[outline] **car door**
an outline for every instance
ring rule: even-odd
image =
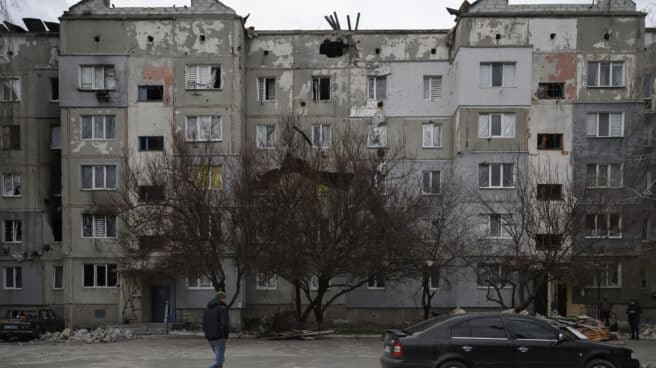
[[[576,352],[571,345],[559,340],[559,331],[555,328],[541,321],[524,318],[508,317],[507,321],[515,346],[516,366],[528,368],[575,368],[578,360]]]
[[[450,340],[451,348],[451,352],[463,357],[468,366],[472,368],[515,368],[514,346],[505,328],[502,318],[493,316],[486,316],[468,319],[454,325],[451,329],[451,336]]]

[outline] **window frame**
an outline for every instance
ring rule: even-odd
[[[277,128],[276,124],[256,124],[256,149],[267,150],[275,149],[276,144],[277,140]],[[272,142],[269,142],[268,139],[269,135],[267,134],[269,128],[273,128]],[[262,131],[264,132],[264,139],[260,139]],[[263,145],[259,144],[262,142],[264,143]]]
[[[139,152],[163,152],[164,150],[164,136],[138,136],[138,142]],[[148,143],[151,138],[161,138],[161,142],[162,144],[161,149],[150,149],[148,148],[149,144]],[[142,143],[142,138],[145,143],[143,146]],[[146,149],[143,148],[145,147]]]
[[[162,85],[147,85],[143,84],[145,85],[138,85],[137,88],[137,102],[163,102],[164,100],[164,86]],[[145,88],[146,89],[151,88],[153,87],[157,87],[162,90],[161,91],[161,98],[159,99],[142,99],[140,98],[141,94],[141,90]],[[148,94],[147,89],[146,91],[146,97]]]
[[[0,127],[0,150],[21,150],[21,126],[12,124],[2,124]],[[17,141],[13,140],[17,135]],[[7,144],[4,142],[7,141]]]
[[[52,290],[63,290],[64,278],[63,265],[54,265],[52,269]],[[61,271],[61,278],[60,280],[61,284],[58,288],[57,285],[57,270],[60,269]]]
[[[543,100],[560,100],[565,98],[565,82],[539,82],[538,85],[537,98]],[[555,90],[554,86],[558,86],[558,90],[560,91],[560,95],[555,97],[548,96],[550,91],[554,91]]]
[[[441,194],[441,187],[442,183],[441,170],[422,170],[421,173],[421,191],[422,195],[429,196],[435,196]],[[434,192],[432,191],[434,179],[436,172],[438,177],[438,191]],[[430,191],[426,191],[424,179],[426,176],[426,174],[429,174],[430,187]]]
[[[373,275],[373,279],[370,274],[370,278],[367,282],[367,289],[370,290],[384,290],[386,287],[386,281],[382,273],[376,273],[376,275]]]
[[[119,173],[117,164],[80,164],[80,187],[82,191],[117,191]],[[84,188],[83,183],[84,183],[83,176],[83,167],[92,167],[92,175],[91,179],[92,183],[92,187],[88,188]],[[115,175],[116,182],[114,183],[114,187],[108,187],[107,178],[107,167],[114,167],[116,172]],[[96,167],[103,167],[104,183],[104,187],[96,187]]]
[[[624,167],[623,163],[618,163],[602,162],[600,163],[590,163],[586,164],[586,174],[585,187],[593,189],[601,189],[624,188]],[[588,185],[588,166],[595,166],[595,185],[591,186]],[[612,175],[613,171],[612,168],[618,166],[619,164],[620,178],[619,185],[616,186],[612,185],[613,179]],[[600,185],[600,166],[606,166],[607,168],[606,173],[607,185]]]
[[[185,117],[185,138],[187,142],[197,143],[202,142],[223,142],[223,119],[221,115],[191,115]],[[201,139],[200,137],[201,125],[205,119],[209,119],[209,134],[208,139]],[[192,117],[196,119],[196,126],[195,131],[197,138],[195,139],[190,139],[188,127],[189,127],[189,121]],[[212,138],[212,121],[214,118],[218,118],[220,136],[217,138]]]
[[[562,133],[538,133],[537,136],[537,150],[554,151],[561,151],[564,149],[563,138],[564,134]],[[559,147],[555,148],[548,148],[546,144],[546,142],[542,146],[540,137],[545,137],[545,136],[550,139],[553,139],[553,137],[559,137]]]
[[[311,139],[312,137],[312,147],[316,149],[330,149],[332,146],[332,123],[313,123],[312,126]],[[319,145],[316,145],[315,142],[316,135],[315,134],[315,127],[319,125]],[[324,127],[329,127],[330,135],[328,141],[324,135]]]
[[[591,138],[625,138],[625,112],[588,112],[586,115],[586,137]],[[613,115],[621,115],[621,135],[612,135],[611,121]],[[607,114],[608,116],[608,135],[600,136],[600,115]],[[589,134],[588,127],[589,120],[588,120],[591,115],[595,115],[595,134],[593,135]]]
[[[479,189],[515,189],[515,165],[512,163],[479,163],[479,176],[480,174],[480,166],[488,166],[488,186],[480,186],[480,177],[479,180]],[[492,166],[500,166],[500,186],[492,186],[492,177],[493,175],[492,170]],[[512,182],[512,186],[504,186],[504,175],[505,171],[504,167],[510,164],[512,172],[511,174]]]
[[[621,212],[610,212],[606,213],[594,213],[586,214],[584,220],[585,221],[586,233],[584,237],[588,239],[619,239],[623,238],[623,221]],[[611,236],[611,216],[615,214],[618,218],[618,228],[619,232],[615,235]],[[588,216],[595,216],[595,222],[593,232],[592,234],[587,234],[587,222]],[[599,234],[600,229],[598,224],[600,216],[605,217],[606,227],[606,232],[603,236]]]
[[[559,201],[563,200],[563,184],[553,183],[538,183],[536,187],[536,199],[540,201]],[[557,198],[551,194],[555,193],[555,190],[552,190],[557,186],[559,189]],[[542,190],[539,188],[545,188]]]
[[[486,238],[491,239],[512,239],[512,236],[507,229],[507,226],[511,223],[512,215],[508,214],[491,213],[485,215],[488,221],[487,226],[487,231]],[[492,216],[498,216],[499,236],[492,236]]]
[[[387,98],[388,87],[387,84],[387,75],[379,76],[373,75],[369,75],[367,79],[367,100],[386,100]],[[379,80],[384,80],[385,87],[383,92],[384,96],[378,96],[378,86]],[[373,82],[373,90],[372,87],[372,80]]]
[[[423,79],[423,87],[424,89],[423,98],[425,102],[433,102],[442,101],[444,93],[443,92],[443,81],[444,79],[442,75],[424,75],[422,81]],[[433,95],[433,85],[434,81],[439,82],[439,96],[435,97]],[[428,89],[425,88],[428,87]]]
[[[22,290],[23,283],[22,270],[22,266],[4,266],[3,269],[3,290]],[[7,272],[10,268],[12,271],[12,282],[13,282],[12,286],[8,286],[7,281],[8,281]],[[17,280],[21,279],[20,286],[17,286]],[[16,275],[20,272],[20,278]]]
[[[602,264],[603,270],[600,272],[594,272],[591,285],[585,285],[585,288],[592,289],[590,288],[611,289],[618,289],[622,288],[622,281],[623,276],[622,269],[622,262],[618,261],[619,262],[605,263]],[[617,276],[617,284],[611,284],[608,282],[610,278],[609,266],[616,266]],[[605,279],[603,285],[597,285],[599,280],[596,280],[600,273]]]
[[[505,61],[495,61],[491,62],[480,62],[479,67],[479,79],[481,73],[480,68],[484,65],[490,65],[489,80],[489,85],[483,86],[480,88],[516,88],[517,86],[516,80],[517,68],[517,62]],[[512,65],[514,71],[513,80],[513,84],[506,86],[506,74],[503,69],[505,65]],[[497,65],[501,65],[502,76],[501,77],[501,85],[493,85],[493,81],[494,67],[495,63]],[[483,82],[479,80],[479,88]]]
[[[116,69],[115,65],[111,64],[80,64],[78,70],[78,89],[81,91],[115,91],[117,82],[116,77]],[[83,77],[83,68],[89,68],[93,71],[92,80],[92,88],[84,88],[82,83]],[[108,68],[112,69],[114,73],[114,88],[107,88],[106,84],[106,80],[108,77],[107,73]],[[95,74],[98,67],[103,67],[103,85],[101,89],[96,84],[97,79]]]
[[[214,288],[210,279],[206,277],[200,276],[193,279],[194,282],[193,286],[189,277],[185,278],[186,282],[185,283],[186,289],[191,290],[214,290]],[[203,286],[203,282],[202,282],[204,278],[209,282],[209,286]]]
[[[370,122],[367,126],[367,148],[387,148],[387,125],[378,125],[378,123]],[[374,136],[375,137],[379,138],[375,141],[373,140]]]
[[[117,288],[119,285],[118,264],[114,263],[81,263],[81,273],[82,275],[81,280],[81,284],[82,288],[89,289],[95,288],[104,289]],[[84,285],[85,281],[85,265],[93,265],[93,279],[94,281],[92,286],[88,286]],[[97,275],[98,275],[98,266],[105,266],[105,285],[98,285]],[[116,270],[116,285],[109,285],[110,266],[114,266]]]
[[[516,135],[517,114],[513,112],[512,113],[504,112],[487,112],[483,113],[479,113],[478,116],[479,118],[477,123],[478,125],[478,139],[514,139]],[[512,128],[512,135],[505,136],[503,127],[506,116],[510,116],[513,115]],[[500,118],[500,135],[494,135],[492,131],[492,116],[497,116],[497,114]],[[488,136],[481,136],[480,125],[482,115],[483,116],[487,116],[487,128]]]
[[[3,243],[10,244],[19,244],[23,243],[23,228],[22,219],[5,219],[3,222],[3,235],[2,239]],[[7,234],[7,227],[11,223],[12,239],[6,239]],[[20,237],[16,236],[20,233]]]
[[[23,189],[24,185],[22,177],[22,174],[14,172],[7,173],[2,173],[2,198],[19,198],[23,196]],[[8,176],[11,176],[12,186],[11,191],[8,195],[7,187],[6,185]],[[16,187],[16,180],[17,176],[19,178],[20,186],[20,192],[18,195],[14,194]]]
[[[256,275],[256,290],[265,291],[273,291],[277,290],[278,282],[278,275],[274,273],[269,276],[266,280],[262,280],[264,276],[265,278],[265,274],[257,272]],[[268,281],[265,285],[263,281]]]
[[[312,76],[312,82],[313,102],[328,102],[332,101],[333,97],[333,85],[331,76]],[[321,99],[321,80],[327,79],[329,84],[329,95],[327,99]]]
[[[85,213],[82,214],[81,229],[81,239],[118,239],[118,229],[117,216],[109,214],[92,214]],[[105,218],[104,219],[104,229],[105,237],[97,236],[96,231],[96,224],[97,218],[101,217]],[[92,223],[91,221],[92,231],[92,236],[85,236],[84,227],[84,218],[91,215]],[[108,218],[114,217],[114,236],[108,236]]]
[[[116,141],[117,131],[117,124],[115,115],[80,115],[80,139],[84,141]],[[103,138],[95,138],[96,128],[96,119],[102,118],[102,126]],[[91,126],[91,138],[84,138],[84,128],[85,118],[89,118],[88,122],[90,122]],[[107,130],[108,118],[112,118],[114,126],[113,130],[114,136],[113,138],[107,138]]]
[[[626,88],[626,76],[625,63],[622,61],[588,61],[586,65],[586,88]],[[613,66],[618,64],[622,66],[622,80],[620,85],[613,85],[613,78],[614,70]],[[602,64],[609,64],[609,72],[608,77],[609,85],[601,85],[601,68]],[[597,64],[596,73],[596,81],[594,85],[590,85],[590,75],[589,75],[591,64]]]
[[[4,76],[0,78],[0,103],[16,103],[22,101],[22,81],[20,76]],[[8,87],[11,91],[12,96],[8,99],[5,98],[5,83],[7,82],[11,83]],[[13,86],[14,82],[16,82],[17,86]],[[10,98],[15,96],[15,99]]]
[[[186,64],[184,72],[184,82],[186,91],[205,91],[203,90],[217,91],[222,90],[224,86],[224,82],[222,76],[222,66],[219,64]],[[219,87],[203,87],[204,84],[201,84],[199,79],[201,67],[209,68],[209,74],[211,79],[212,69],[217,69],[217,74],[216,76],[219,80]],[[189,68],[193,68],[192,67],[196,69],[195,74],[196,78],[193,82],[193,89],[189,85],[190,79],[188,75]]]
[[[443,137],[442,124],[434,122],[428,122],[426,123],[422,123],[422,148],[427,149],[439,149],[443,148]],[[425,145],[424,135],[426,131],[426,128],[430,128],[428,130],[430,133],[430,141],[431,145]],[[437,129],[439,136],[439,141],[438,145],[434,145],[435,137],[435,132]]]
[[[560,332],[553,328],[548,327],[538,322],[530,320],[517,318],[508,318],[507,323],[510,328],[510,331],[513,339],[517,341],[535,341],[550,342],[554,342],[558,341],[558,333]],[[551,331],[554,338],[550,339],[521,338],[518,338],[517,333],[512,325],[513,322],[524,323],[537,326],[542,328],[547,331]]]
[[[266,76],[259,76],[256,80],[256,89],[257,95],[256,97],[258,102],[275,102],[277,99],[277,88],[278,82],[276,77]],[[269,85],[267,82],[273,79],[273,98],[266,98],[269,94]],[[262,91],[262,87],[264,90]]]

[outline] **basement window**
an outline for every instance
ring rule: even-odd
[[[163,86],[138,86],[138,101],[163,101]]]
[[[80,68],[80,90],[114,90],[116,87],[116,82],[115,69],[113,65],[82,65]]]
[[[327,101],[331,100],[331,77],[313,77],[313,101]]]
[[[538,90],[538,98],[543,99],[560,99],[564,98],[564,83],[539,83]]]
[[[547,201],[554,200],[562,200],[562,184],[537,184],[537,192],[536,196],[538,200],[543,200]]]
[[[139,136],[139,151],[163,151],[163,136]]]
[[[563,148],[562,143],[562,134],[538,134],[537,140],[538,138],[537,146],[538,150],[560,150]]]
[[[221,68],[217,65],[186,65],[185,72],[186,89],[188,90],[221,89]]]

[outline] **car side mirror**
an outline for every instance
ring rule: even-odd
[[[559,333],[558,335],[558,339],[557,342],[559,343],[565,341],[566,339],[565,335],[563,333]]]

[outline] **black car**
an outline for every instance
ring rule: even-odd
[[[632,350],[622,347],[578,339],[574,334],[559,330],[546,321],[525,315],[495,313],[497,314],[468,314],[440,317],[420,323],[403,330],[391,330],[386,334],[381,364],[382,368],[639,368],[640,364]]]
[[[43,333],[48,332],[61,331],[64,327],[64,320],[57,317],[55,313],[51,309],[43,308],[37,308],[35,309],[11,310],[7,312],[4,320],[0,320],[0,339],[5,340],[13,338],[27,339],[38,338]]]

